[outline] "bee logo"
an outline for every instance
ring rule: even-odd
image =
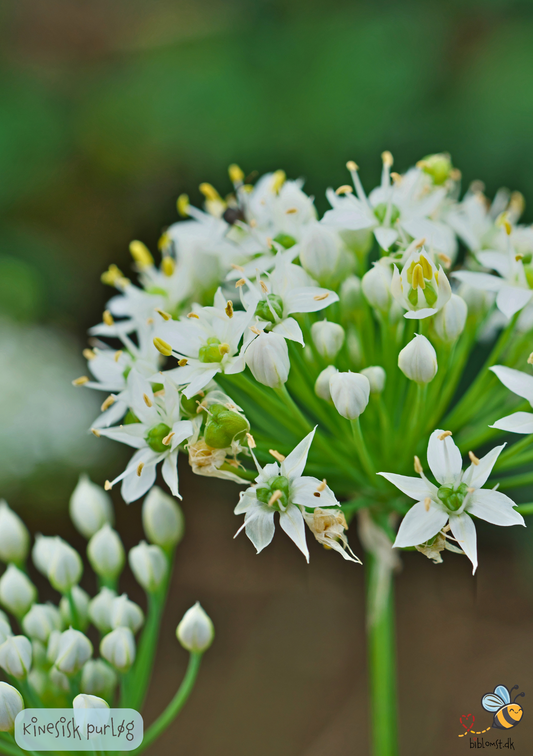
[[[482,698],[481,704],[484,709],[489,712],[494,712],[493,723],[493,727],[501,729],[509,729],[514,727],[521,721],[523,714],[523,708],[516,702],[516,698],[525,696],[525,693],[518,693],[511,702],[511,692],[520,686],[514,685],[510,692],[504,685],[497,685],[493,693],[485,694]]]

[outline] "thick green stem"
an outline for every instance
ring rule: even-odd
[[[397,723],[397,703],[394,625],[393,576],[385,572],[388,568],[380,563],[379,559],[368,553],[366,559],[367,572],[366,589],[367,593],[368,645],[368,661],[369,667],[372,743],[372,756],[398,756]]]
[[[145,734],[143,742],[141,746],[133,751],[132,754],[138,755],[143,751],[163,733],[178,715],[185,704],[194,687],[199,670],[202,657],[202,653],[191,653],[187,670],[184,678],[179,688],[174,697],[163,713],[159,717],[149,728]]]

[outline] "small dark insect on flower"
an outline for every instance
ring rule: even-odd
[[[243,211],[237,207],[228,207],[224,212],[222,217],[228,224],[233,225],[238,221],[244,221],[245,219]]]

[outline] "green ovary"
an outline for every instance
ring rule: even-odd
[[[221,362],[224,355],[220,349],[221,341],[215,337],[212,337],[208,339],[206,344],[199,349],[199,360],[204,363]]]
[[[168,451],[170,447],[164,444],[163,443],[163,439],[171,432],[171,428],[167,424],[161,423],[150,429],[145,437],[145,439],[149,447],[156,453],[162,453]]]
[[[388,203],[379,203],[374,209],[374,214],[380,223],[384,222],[387,213]],[[394,205],[392,205],[390,215],[390,225],[392,226],[398,220],[400,216],[400,212],[398,208]]]
[[[274,294],[270,294],[265,299],[261,299],[257,306],[255,313],[256,316],[264,320],[274,323],[277,318],[281,319],[283,316],[283,305],[281,297]]]
[[[452,512],[455,512],[460,509],[466,496],[468,491],[468,487],[465,483],[461,483],[456,489],[448,486],[441,486],[438,491],[438,497],[448,510]]]
[[[235,438],[249,430],[249,423],[243,416],[221,404],[214,404],[209,409],[209,413],[205,428],[204,438],[207,445],[214,448],[225,448],[229,447]]]
[[[258,500],[265,504],[268,504],[274,494],[279,491],[282,494],[271,505],[274,510],[279,511],[285,510],[287,508],[289,501],[289,480],[283,476],[278,476],[269,480],[268,483],[257,488],[256,493]]]

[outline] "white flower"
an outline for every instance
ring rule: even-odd
[[[382,393],[385,387],[386,379],[386,373],[382,366],[370,366],[361,370],[360,373],[367,378],[370,384],[370,392],[373,394],[378,394]]]
[[[176,635],[181,645],[190,652],[203,653],[209,648],[213,641],[215,633],[213,623],[201,606],[198,602],[186,612],[179,624],[176,631]]]
[[[392,298],[391,288],[392,278],[392,268],[388,258],[383,258],[372,264],[372,267],[364,274],[361,284],[364,295],[370,305],[381,311],[386,312],[390,309]]]
[[[330,488],[324,483],[313,477],[302,476],[315,431],[313,429],[280,464],[276,462],[268,464],[263,468],[255,461],[259,474],[256,480],[256,485],[241,493],[239,502],[235,509],[235,514],[245,514],[244,523],[236,535],[245,529],[246,534],[256,548],[258,553],[271,543],[275,532],[274,515],[278,513],[281,527],[309,560],[309,554],[306,542],[304,521],[302,512],[306,509],[313,510],[317,507],[338,507],[339,504]]]
[[[235,311],[219,289],[215,296],[214,307],[195,307],[189,317],[184,317],[178,321],[163,321],[156,329],[157,338],[161,340],[171,348],[171,353],[184,363],[183,365],[166,373],[179,385],[185,385],[184,394],[188,399],[206,387],[211,380],[219,373],[233,374],[242,372],[245,367],[244,358],[240,348],[241,340],[253,317],[253,312]],[[253,337],[252,332],[247,332],[245,341]]]
[[[96,696],[87,694],[78,694],[73,700],[72,705],[74,709],[109,709],[109,704],[104,700]]]
[[[89,660],[83,667],[80,685],[80,690],[84,693],[90,695],[95,695],[110,696],[117,683],[117,676],[115,672],[109,665],[109,664],[101,659]]]
[[[350,420],[357,419],[364,411],[368,405],[370,393],[370,382],[368,378],[360,373],[346,372],[336,372],[331,375],[329,385],[332,401],[340,415]]]
[[[284,336],[274,332],[263,332],[251,342],[245,353],[246,362],[256,380],[262,384],[274,388],[279,388],[287,381],[290,368],[290,362],[287,345]]]
[[[123,545],[119,535],[109,524],[105,524],[98,532],[93,535],[89,542],[87,549],[87,555],[95,573],[104,578],[114,579],[120,574],[124,566],[125,558],[125,554]]]
[[[32,660],[32,645],[29,639],[22,635],[8,637],[0,647],[0,666],[7,674],[20,680],[25,679],[31,668]]]
[[[336,356],[342,347],[345,337],[345,332],[341,325],[334,322],[330,322],[326,320],[318,321],[311,326],[311,333],[316,349],[321,356],[328,360],[334,360]]]
[[[101,487],[91,481],[86,474],[82,474],[70,498],[69,510],[70,516],[75,526],[80,533],[87,538],[91,538],[105,523],[113,524],[114,516],[111,498]]]
[[[183,536],[185,524],[182,511],[174,499],[162,491],[158,486],[154,486],[143,502],[142,513],[142,520],[145,533],[149,541],[164,548],[169,548],[179,543]]]
[[[18,617],[22,617],[30,608],[37,598],[37,590],[33,584],[26,575],[14,565],[10,564],[0,579],[0,603],[9,611]]]
[[[432,484],[420,470],[420,478],[388,473],[379,473],[417,503],[411,508],[401,523],[394,546],[400,548],[421,545],[433,538],[449,523],[451,531],[457,542],[472,563],[474,573],[477,567],[476,529],[471,515],[496,525],[507,526],[525,523],[521,515],[512,508],[516,505],[511,499],[499,491],[483,488],[505,444],[495,448],[479,460],[471,453],[471,464],[463,473],[461,453],[448,432],[436,429],[430,437],[427,454],[429,466],[440,487]]]
[[[320,398],[328,402],[332,402],[330,387],[330,379],[337,371],[337,367],[330,365],[321,372],[317,378],[314,386],[315,394]]]
[[[11,510],[4,500],[0,500],[0,560],[6,563],[13,562],[21,563],[26,559],[29,548],[29,534],[27,529],[23,522],[17,514]]]
[[[180,396],[175,386],[168,376],[164,377],[164,395],[155,396],[151,383],[136,373],[131,373],[128,377],[129,402],[133,413],[139,421],[118,427],[99,430],[100,434],[124,443],[137,449],[125,471],[112,481],[111,486],[122,479],[121,493],[124,500],[129,503],[139,498],[149,490],[155,482],[157,465],[162,462],[162,475],[174,495],[179,497],[177,462],[179,444],[194,434],[194,426],[189,420],[181,421]]]
[[[78,584],[83,572],[83,564],[78,552],[62,539],[59,537],[55,537],[50,551],[47,572],[47,576],[52,586],[61,593],[66,594],[72,588]]]
[[[416,249],[408,256],[400,273],[395,265],[391,285],[391,292],[398,303],[407,311],[404,316],[409,319],[423,319],[437,313],[449,300],[452,294],[451,287],[442,267],[437,268],[424,248]]]
[[[451,298],[437,314],[434,320],[434,324],[435,330],[440,338],[444,341],[453,342],[460,336],[464,329],[468,312],[467,304],[461,296],[452,293]]]
[[[515,369],[503,366],[494,366],[490,368],[504,385],[515,394],[527,400],[533,406],[533,377]],[[527,412],[516,412],[495,422],[491,427],[510,432],[527,434],[533,433],[533,413]]]
[[[5,732],[12,733],[14,730],[14,723],[17,716],[24,708],[24,701],[18,690],[12,686],[4,682],[0,682],[0,732]]]
[[[434,348],[425,336],[416,334],[412,340],[401,350],[398,356],[398,365],[400,369],[409,379],[421,384],[426,384],[432,381],[438,371],[437,356]]]
[[[70,628],[62,633],[59,638],[55,640],[57,651],[54,661],[55,668],[65,674],[74,674],[79,671],[90,658],[93,652],[93,646],[89,639],[80,631]]]
[[[103,587],[97,595],[91,599],[89,606],[89,615],[92,623],[97,627],[100,632],[104,634],[108,632],[112,629],[111,618],[111,610],[113,602],[117,595],[113,590]]]
[[[155,592],[162,584],[168,572],[168,562],[162,549],[156,545],[148,545],[146,542],[142,541],[130,550],[128,560],[133,573],[139,584],[149,593]]]
[[[144,615],[140,607],[136,604],[128,599],[128,595],[124,594],[113,599],[110,612],[111,626],[114,630],[118,627],[129,627],[134,634],[141,628],[144,623]]]
[[[316,223],[307,227],[298,246],[299,258],[303,269],[319,282],[327,282],[338,270],[341,259],[341,242],[339,236],[331,229],[320,223]]]
[[[50,603],[45,604],[34,604],[30,610],[24,617],[22,621],[22,627],[26,635],[33,639],[37,639],[43,643],[47,643],[50,633],[54,630],[62,630],[62,620],[59,610]]]
[[[119,627],[103,637],[100,646],[100,652],[101,656],[120,672],[127,672],[135,660],[136,650],[134,637],[132,631],[127,627]]]

